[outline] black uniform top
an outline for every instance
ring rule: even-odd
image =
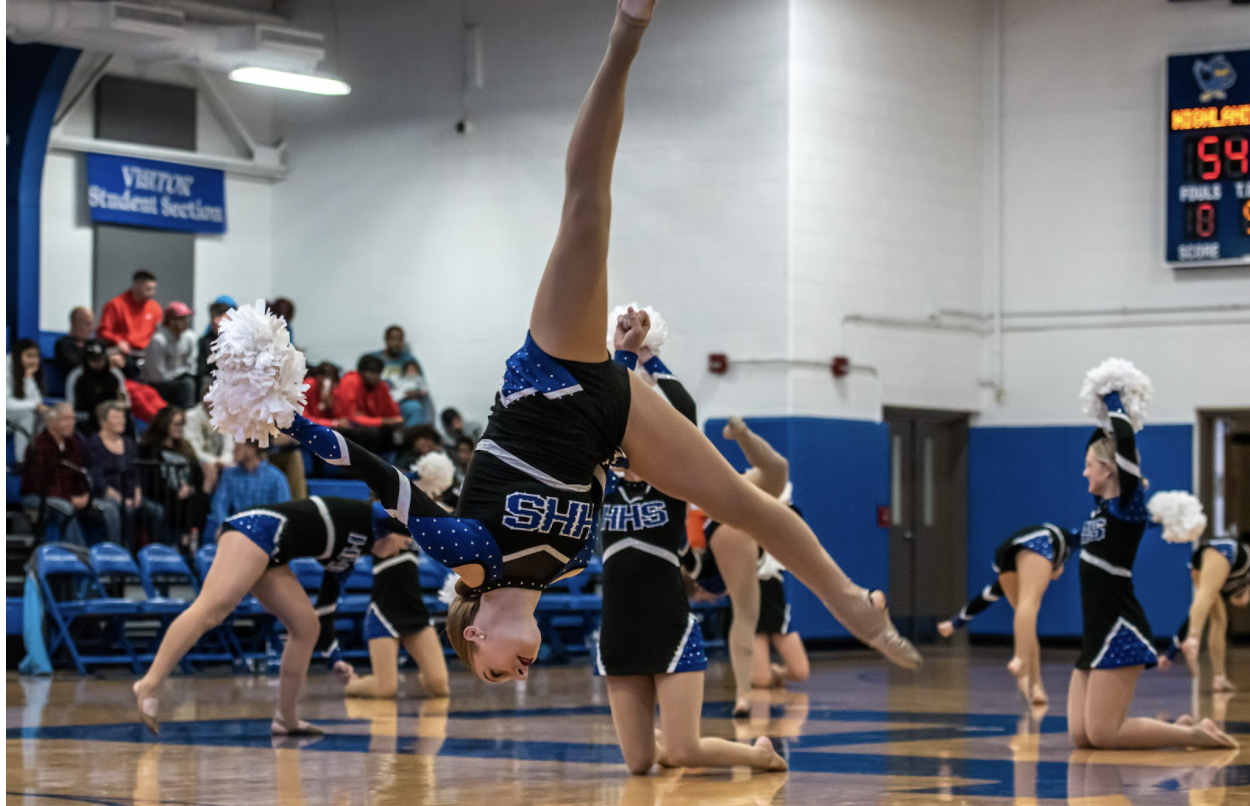
[[[274,549],[271,556],[271,565],[280,565],[298,557],[312,557],[322,563],[328,572],[337,574],[349,571],[357,558],[370,550],[377,536],[406,530],[379,505],[362,500],[313,496],[306,499],[281,503],[244,511],[226,519],[224,527],[247,533],[259,528],[270,529],[276,518],[276,529],[273,533]]]
[[[1116,445],[1116,461],[1121,494],[1112,500],[1095,497],[1095,508],[1082,528],[1081,537],[1082,580],[1084,585],[1087,573],[1094,573],[1100,579],[1108,577],[1130,579],[1138,548],[1148,520],[1145,497],[1135,444],[1135,436],[1129,420],[1123,409],[1118,394],[1113,392],[1105,396],[1112,423]],[[1096,429],[1090,440],[1090,445],[1104,435],[1101,429]]]
[[[1202,569],[1202,556],[1208,548],[1217,552],[1230,563],[1230,572],[1221,590],[1221,595],[1232,597],[1250,585],[1250,552],[1245,543],[1234,538],[1216,538],[1200,544],[1195,548],[1191,561],[1191,567],[1196,570]]]
[[[412,550],[405,550],[392,557],[374,561],[370,600],[402,636],[417,633],[429,624],[428,613],[422,595],[417,554]],[[339,658],[334,623],[343,582],[350,572],[340,573],[325,572],[314,607],[322,625],[316,648],[317,652],[327,657],[331,664]]]

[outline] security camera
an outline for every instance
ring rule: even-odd
[[[455,123],[455,131],[459,134],[463,135],[468,133],[470,130],[470,124],[468,120],[462,119]]]

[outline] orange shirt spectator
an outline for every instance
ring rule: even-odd
[[[348,420],[355,426],[376,428],[385,425],[396,425],[402,423],[402,417],[387,385],[381,381],[381,368],[372,368],[372,362],[382,363],[373,356],[365,356],[361,359],[359,371],[349,373],[344,376],[334,394],[334,418]]]
[[[156,278],[148,272],[141,270],[134,274],[131,288],[109,301],[104,307],[97,330],[97,336],[102,340],[115,345],[125,354],[145,349],[162,320],[163,312],[161,306],[154,298],[156,287]]]

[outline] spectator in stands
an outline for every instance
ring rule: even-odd
[[[217,338],[220,321],[229,310],[237,307],[233,297],[223,295],[215,299],[209,306],[209,322],[204,333],[198,342],[197,383],[203,383],[204,379],[209,378],[211,371],[209,360],[213,343]]]
[[[18,427],[9,432],[13,435],[15,456],[20,457],[25,454],[29,441],[50,409],[43,403],[44,388],[40,349],[33,339],[24,338],[17,341],[7,361],[8,366],[6,408],[6,421]]]
[[[139,270],[133,275],[131,288],[109,301],[103,309],[98,330],[98,338],[108,344],[115,345],[126,359],[126,376],[133,377],[138,373],[138,360],[145,350],[162,319],[162,311],[159,303],[154,299],[157,283],[154,275],[144,270]]]
[[[197,387],[195,377],[198,346],[196,338],[190,329],[191,308],[181,302],[175,301],[166,306],[163,323],[151,338],[146,351],[140,377],[143,382],[149,384],[170,404],[185,410],[195,404]]]
[[[393,397],[399,406],[406,426],[410,427],[433,422],[435,410],[428,389],[428,385],[419,362],[406,346],[404,328],[392,324],[384,333],[385,349],[370,353],[383,361],[382,378],[391,389]],[[411,369],[410,364],[415,366],[415,374]]]
[[[144,498],[140,480],[137,450],[135,442],[125,435],[126,413],[124,405],[116,400],[99,403],[96,414],[101,429],[87,441],[86,449],[95,507],[102,513],[108,540],[120,543],[132,551],[137,548],[134,530],[136,520],[143,520],[154,542],[165,542],[164,513],[159,505]]]
[[[351,426],[344,434],[367,449],[376,453],[386,453],[394,449],[393,435],[395,427],[401,425],[403,421],[398,407],[391,396],[389,388],[381,380],[383,361],[372,354],[359,358],[357,370],[344,376],[334,394],[334,418],[349,421]]]
[[[204,492],[210,494],[215,490],[222,471],[234,465],[234,437],[218,432],[210,423],[211,403],[202,397],[201,403],[185,412],[185,438],[195,452],[204,477]],[[206,395],[209,385],[206,380],[203,384],[203,390]]]
[[[95,327],[95,316],[90,308],[80,306],[73,309],[70,315],[70,329],[66,335],[57,340],[54,347],[54,364],[64,377],[82,365],[82,351],[88,341],[92,340]]]
[[[125,407],[129,406],[125,380],[119,368],[112,365],[103,345],[93,340],[86,343],[82,349],[83,363],[68,375],[66,382],[66,399],[76,413],[80,429],[86,437],[100,430],[95,414],[100,404],[107,401],[121,401]]]
[[[206,541],[215,541],[224,520],[242,511],[271,504],[292,500],[287,478],[277,469],[267,463],[257,443],[250,441],[236,442],[234,450],[235,466],[226,469],[223,473],[213,498],[210,513],[203,534]]]
[[[67,403],[60,403],[52,407],[47,417],[46,429],[33,440],[26,455],[22,475],[20,491],[24,508],[38,517],[45,518],[46,525],[56,525],[61,533],[61,540],[84,544],[80,526],[74,516],[88,505],[90,498],[90,485],[86,470],[87,460],[85,448],[76,435],[74,409]]]
[[[475,447],[475,443],[467,437],[461,437],[456,440],[451,459],[452,458],[456,466],[456,478],[462,481],[473,455]]]
[[[275,315],[285,320],[292,344],[296,343],[292,324],[296,311],[294,303],[290,300],[284,297],[279,297],[268,303],[269,310]]]
[[[351,428],[351,423],[345,419],[336,418],[334,414],[334,398],[340,382],[339,368],[331,362],[321,362],[305,380],[305,392],[306,405],[303,415],[315,423],[340,430]]]
[[[436,452],[445,453],[437,431],[433,426],[425,425],[419,425],[406,431],[404,449],[400,454],[395,465],[405,472],[410,472],[417,461],[426,454]]]
[[[209,498],[204,488],[204,475],[194,449],[185,438],[186,417],[184,411],[176,406],[170,405],[161,410],[153,419],[138,446],[139,458],[146,462],[140,477],[146,499],[160,502],[165,512],[165,524],[172,538],[189,549],[198,543],[198,535],[205,522]]]
[[[468,439],[475,445],[481,434],[481,426],[475,423],[465,424],[458,410],[451,408],[443,409],[440,417],[443,428],[444,440],[446,446],[449,451],[454,451],[456,443],[462,438]]]

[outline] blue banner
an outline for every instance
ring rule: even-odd
[[[87,153],[88,204],[93,221],[194,232],[223,234],[226,226],[224,171],[152,160]]]

